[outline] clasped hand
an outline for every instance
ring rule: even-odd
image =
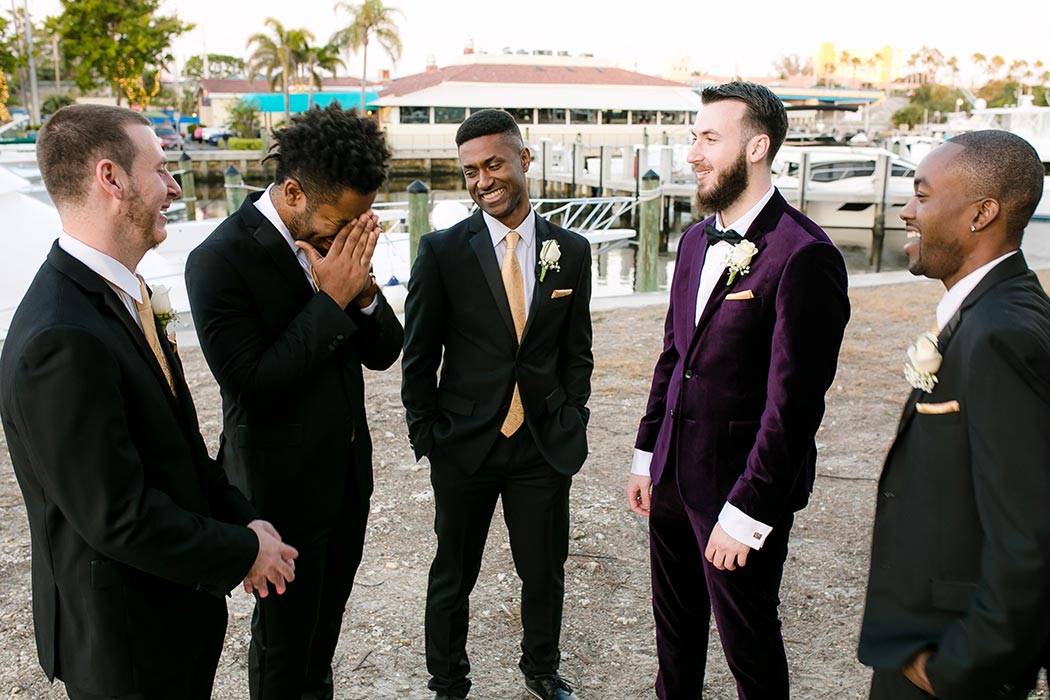
[[[329,295],[341,308],[345,308],[360,295],[368,292],[371,286],[370,270],[372,258],[380,230],[377,215],[369,210],[344,225],[336,235],[327,253],[323,256],[311,243],[301,240],[294,243],[305,252],[314,272],[319,290]]]
[[[266,598],[269,593],[268,584],[272,584],[277,594],[284,594],[288,582],[294,581],[295,559],[299,556],[296,549],[282,542],[281,537],[269,522],[255,519],[246,526],[255,532],[259,540],[259,549],[255,562],[242,583],[247,593],[257,592],[260,598]]]

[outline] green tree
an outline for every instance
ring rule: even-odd
[[[335,78],[339,67],[345,68],[345,64],[339,56],[339,46],[330,43],[322,46],[314,46],[310,45],[303,47],[299,59],[299,64],[308,87],[308,107],[313,105],[313,95],[315,87],[320,89],[322,85],[322,79],[321,72],[331,73]]]
[[[65,55],[78,57],[71,67],[75,84],[82,91],[88,91],[101,82],[109,84],[119,97],[122,92],[130,100],[149,100],[159,89],[158,74],[163,65],[172,59],[169,49],[172,40],[195,26],[180,21],[175,15],[160,15],[161,0],[62,0],[63,11],[55,21],[55,28],[61,36]]]
[[[892,114],[891,120],[895,128],[900,128],[905,125],[912,126],[916,126],[924,122],[925,109],[919,104],[912,103]]]
[[[53,94],[46,98],[41,105],[41,116],[45,117],[55,113],[59,109],[74,103],[73,98],[66,94]]]
[[[247,99],[240,99],[229,111],[229,123],[231,131],[239,138],[256,138],[259,133],[260,125],[259,110],[253,102]]]
[[[304,47],[314,40],[313,34],[306,29],[286,29],[281,22],[270,16],[264,22],[265,26],[271,30],[272,34],[260,33],[253,34],[248,40],[247,46],[254,49],[247,61],[247,69],[250,80],[261,71],[272,89],[279,83],[284,97],[284,107],[285,123],[290,120],[290,83],[297,71],[297,56],[301,55]]]
[[[183,68],[183,75],[194,80],[209,79],[221,79],[244,75],[246,66],[244,60],[235,56],[211,53],[206,55],[195,55],[188,58]],[[207,62],[207,70],[204,69]]]
[[[812,74],[812,64],[810,59],[803,59],[797,54],[784,54],[773,63],[773,67],[779,78],[784,79],[795,76],[806,75]]]
[[[367,61],[369,44],[374,40],[394,63],[399,60],[403,47],[395,17],[402,13],[398,9],[384,6],[382,0],[362,0],[360,6],[343,1],[336,4],[336,9],[347,12],[352,18],[350,25],[338,31],[332,38],[332,42],[349,51],[362,51],[362,66],[360,96],[361,113],[365,111],[367,76]]]

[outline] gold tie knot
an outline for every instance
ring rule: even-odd
[[[518,232],[511,230],[505,236],[505,240],[508,252],[513,252],[517,244],[520,239],[520,235]]]

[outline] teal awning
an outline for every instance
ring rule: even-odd
[[[338,101],[342,107],[347,109],[360,107],[360,91],[351,92],[314,92],[313,103],[323,108],[333,101]],[[280,93],[248,93],[242,98],[249,100],[256,105],[260,112],[275,113],[284,113],[284,95]],[[308,93],[290,93],[290,112],[295,113],[306,111],[308,107]],[[365,96],[366,108],[373,108],[372,103],[377,99],[378,93],[366,91]]]

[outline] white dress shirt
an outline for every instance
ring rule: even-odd
[[[771,531],[771,527],[752,518],[726,501],[717,519],[727,534],[754,549],[760,549]],[[701,272],[696,302],[694,325],[698,322],[725,268],[725,260],[733,245],[725,241],[718,241],[707,251]],[[728,224],[723,221],[721,212],[716,215],[715,226],[722,231],[733,229],[746,239],[748,230],[776,191],[772,185],[759,201],[738,219]],[[630,472],[636,475],[649,476],[652,457],[652,452],[635,449]]]
[[[536,262],[535,243],[536,216],[534,210],[530,209],[528,214],[518,227],[511,229],[483,211],[482,215],[488,229],[496,254],[497,262],[501,265],[506,249],[505,236],[509,231],[514,230],[519,234],[520,239],[515,248],[515,254],[522,272],[526,319],[528,316],[534,291]]]
[[[65,252],[82,263],[105,280],[115,292],[129,313],[136,326],[142,330],[137,304],[142,302],[138,277],[119,261],[77,239],[64,231],[58,237],[58,245]]]
[[[937,328],[940,330],[944,328],[959,309],[966,298],[991,270],[1000,263],[1018,251],[1014,250],[989,262],[971,272],[961,279],[947,291],[937,306],[936,311]]]
[[[255,207],[269,220],[285,240],[291,249],[304,273],[306,280],[315,293],[319,291],[311,273],[311,265],[305,251],[297,246],[288,228],[281,218],[271,199],[271,192],[273,185],[272,183],[254,203]],[[372,315],[378,303],[378,294],[369,306],[359,310],[366,315]]]

